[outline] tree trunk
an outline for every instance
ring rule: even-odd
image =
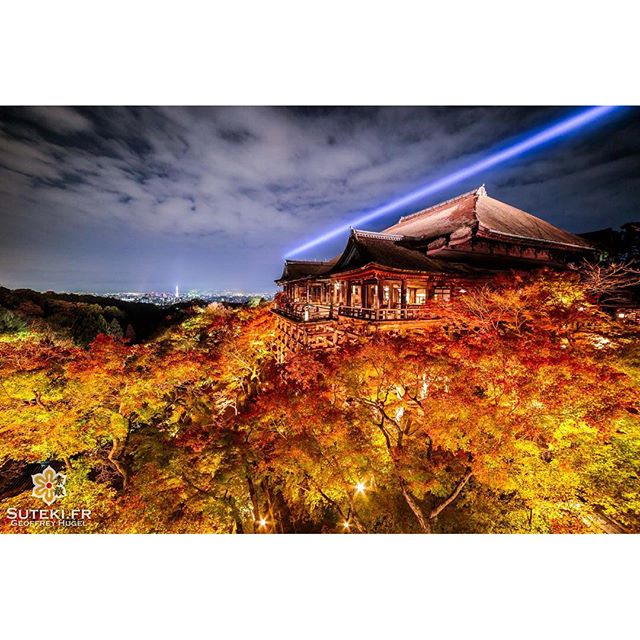
[[[250,498],[252,504],[254,521],[252,529],[255,533],[255,522],[260,518],[260,512],[257,494],[255,488],[253,481],[250,475],[247,472],[246,477]]]
[[[396,476],[399,482],[402,494],[406,502],[418,521],[423,533],[432,533],[431,525],[424,516],[423,512],[407,488],[406,483],[397,470],[396,471]]]
[[[123,489],[127,488],[128,480],[128,472],[126,468],[118,458],[117,460],[118,450],[120,447],[120,441],[114,437],[111,450],[108,455],[109,462],[111,462],[123,479]],[[124,447],[120,454],[124,453]]]

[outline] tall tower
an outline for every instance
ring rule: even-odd
[[[179,297],[179,285],[176,285],[175,290],[175,298],[178,299]]]

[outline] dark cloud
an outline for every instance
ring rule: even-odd
[[[29,107],[24,110],[23,115],[26,119],[31,120],[37,124],[41,124],[52,131],[63,134],[83,132],[83,133],[90,132],[92,128],[91,122],[76,110],[68,107]]]
[[[236,144],[243,144],[251,140],[256,140],[255,136],[248,129],[240,128],[235,129],[221,129],[217,134],[224,140]]]
[[[301,242],[474,159],[496,144],[569,114],[573,110],[558,108],[248,108],[110,108],[37,107],[0,109],[0,284],[40,288],[109,290],[174,287],[267,289],[278,272],[283,254]],[[627,110],[614,118],[432,198],[432,203],[486,182],[491,194],[574,231],[589,230],[640,218],[640,122],[637,111]],[[314,251],[316,257],[327,257],[341,248],[339,241]],[[381,228],[396,215],[369,227]]]

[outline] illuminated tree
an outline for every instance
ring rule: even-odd
[[[231,310],[219,305],[187,309],[148,342],[136,344],[102,332],[84,348],[75,345],[63,330],[53,331],[40,319],[23,330],[0,335],[0,462],[13,470],[47,462],[66,470],[68,495],[64,504],[96,511],[89,530],[104,532],[559,532],[640,530],[640,429],[639,412],[640,354],[634,337],[597,309],[578,274],[537,273],[499,282],[457,298],[443,308],[442,326],[398,335],[381,332],[333,351],[303,351],[280,365],[275,362],[275,319],[266,306]],[[11,506],[33,507],[27,491],[11,498]]]

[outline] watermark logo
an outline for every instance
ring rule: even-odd
[[[5,517],[12,527],[22,528],[27,527],[62,527],[66,528],[77,527],[83,527],[90,523],[92,516],[92,510],[81,508],[42,508],[38,509],[28,508],[16,508],[12,507],[7,509]],[[58,500],[67,496],[67,491],[65,485],[67,479],[66,475],[55,471],[51,466],[47,466],[42,472],[32,475],[33,487],[32,496],[44,502],[49,507]]]
[[[66,479],[66,475],[56,472],[50,465],[42,472],[31,476],[34,486],[32,492],[32,496],[40,499],[50,506],[58,500],[66,496],[66,490],[65,485]]]

